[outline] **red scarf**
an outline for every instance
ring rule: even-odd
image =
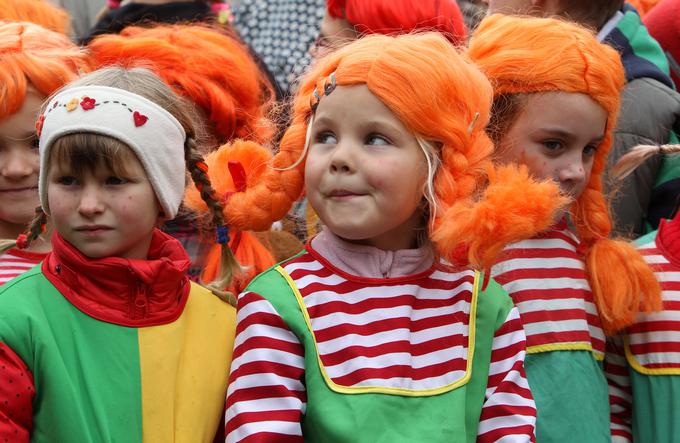
[[[55,232],[52,238],[53,251],[45,258],[41,270],[47,278],[73,305],[86,314],[101,321],[132,327],[154,326],[173,322],[181,315],[189,293],[190,287],[187,271],[190,263],[189,257],[178,241],[156,229],[153,234],[147,260],[112,257],[92,259],[85,256]]]
[[[662,219],[658,230],[656,243],[659,248],[668,259],[676,265],[680,265],[680,210],[673,220],[668,220]]]

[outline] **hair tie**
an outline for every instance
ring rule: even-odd
[[[480,115],[480,113],[478,112],[476,112],[468,128],[468,134],[471,134],[473,130]]]
[[[230,239],[229,234],[229,230],[228,226],[224,225],[219,225],[216,227],[217,239],[217,243],[223,245],[229,244],[228,243]]]
[[[18,249],[26,249],[28,246],[28,239],[26,234],[22,234],[17,237],[16,241],[16,245]]]

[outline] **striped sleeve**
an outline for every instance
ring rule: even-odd
[[[611,414],[611,421],[612,443],[621,443],[632,442],[631,419],[631,411],[632,393],[628,371],[628,367],[623,346],[623,341],[620,337],[609,338],[607,344],[604,367],[609,389],[609,395]]]
[[[247,292],[239,295],[236,334],[227,399],[226,424],[226,442],[302,442],[301,420],[306,408],[306,391],[302,382],[304,375],[304,354],[302,345],[268,300],[253,292]]]
[[[494,442],[534,442],[535,438],[536,407],[525,375],[524,362],[526,339],[516,306],[509,312],[505,322],[496,332],[493,339],[493,343],[486,394],[478,428],[478,436],[477,441],[481,443]]]
[[[35,389],[32,375],[28,368],[18,355],[4,343],[0,342],[0,441],[20,443],[29,441],[32,427],[32,402],[35,395]]]

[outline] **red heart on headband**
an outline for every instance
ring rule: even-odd
[[[136,127],[138,127],[142,126],[148,121],[148,117],[144,115],[139,113],[138,111],[134,111],[133,116],[134,122]]]

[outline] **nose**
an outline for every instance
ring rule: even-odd
[[[585,182],[587,176],[586,167],[580,154],[572,156],[563,163],[558,171],[558,181],[570,189]]]
[[[355,157],[354,149],[351,145],[351,143],[340,141],[335,147],[331,156],[329,168],[332,173],[349,174],[353,173],[355,170]]]
[[[0,168],[0,174],[10,180],[20,180],[24,179],[37,171],[38,165],[37,155],[25,148],[10,148],[4,153]]]
[[[78,207],[78,211],[83,217],[90,218],[102,213],[105,206],[103,196],[101,190],[98,186],[91,184],[87,184],[83,186]]]

